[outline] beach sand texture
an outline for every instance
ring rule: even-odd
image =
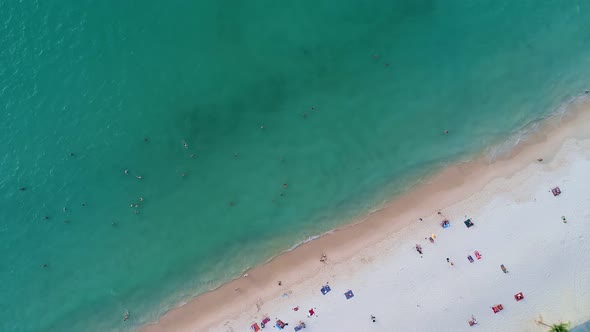
[[[587,105],[582,105],[567,121],[548,121],[545,130],[521,146],[508,158],[485,165],[476,162],[447,169],[427,184],[391,203],[388,207],[371,215],[363,222],[334,232],[300,247],[248,272],[248,276],[235,280],[168,313],[156,324],[144,327],[141,331],[249,331],[250,325],[268,316],[273,326],[277,318],[289,323],[286,330],[291,330],[300,321],[306,322],[306,332],[323,331],[450,331],[471,330],[468,322],[472,314],[478,320],[477,331],[545,331],[535,320],[542,317],[547,324],[566,320],[578,325],[590,318],[590,258],[590,189],[590,147]],[[490,307],[501,303],[505,309],[495,315]],[[320,288],[328,282],[332,291],[322,296]],[[451,221],[451,227],[443,229],[440,224],[445,217]],[[563,193],[555,197],[550,189],[558,185]],[[471,217],[475,225],[469,229],[462,222]],[[355,296],[348,301],[343,294],[351,289]],[[513,296],[522,291],[525,299],[517,302]],[[422,245],[423,255],[416,253],[415,244]],[[328,255],[326,263],[319,262],[322,252]],[[310,308],[315,310],[315,316],[306,317]],[[426,240],[436,234],[435,244]],[[475,259],[474,264],[467,261],[468,254]],[[476,249],[483,257],[475,260]],[[502,273],[501,264],[510,272]],[[545,158],[541,163],[534,160],[539,157]],[[445,258],[450,258],[454,265],[449,265]],[[419,210],[430,214],[421,216]]]

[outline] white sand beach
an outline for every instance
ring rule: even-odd
[[[535,323],[541,314],[545,323],[570,322],[574,325],[590,320],[590,151],[588,106],[583,105],[567,120],[547,124],[544,130],[505,159],[491,163],[478,161],[449,168],[425,184],[360,222],[305,244],[247,273],[248,277],[242,277],[169,312],[158,323],[144,327],[141,331],[254,331],[250,326],[268,316],[272,321],[261,331],[278,330],[274,325],[278,318],[289,324],[284,330],[292,332],[300,320],[306,323],[304,332],[339,331],[544,331],[548,329]],[[319,290],[328,283],[332,290],[323,296]],[[504,310],[494,314],[491,307],[502,303]],[[452,225],[444,230],[440,224],[445,217]],[[558,185],[562,193],[555,197],[550,190]],[[475,225],[469,228],[462,222],[470,217]],[[472,315],[478,320],[478,325],[470,326],[468,322]],[[513,295],[523,292],[524,299],[516,301]],[[343,293],[353,290],[354,297],[347,299]],[[322,252],[327,255],[326,263],[319,262]],[[417,252],[415,244],[422,245],[423,255]],[[314,308],[315,315],[308,317],[308,310]],[[434,234],[436,238],[433,244],[427,238]],[[510,273],[504,273],[500,267],[502,263]],[[474,251],[478,251],[482,257],[477,260]],[[467,260],[469,255],[474,258],[473,264]]]

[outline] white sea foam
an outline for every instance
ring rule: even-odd
[[[545,123],[560,123],[567,114],[575,109],[577,105],[588,102],[590,99],[587,94],[582,94],[571,98],[556,108],[553,111],[542,117],[531,120],[524,125],[514,133],[504,140],[485,149],[484,154],[488,162],[492,163],[500,158],[507,157],[518,146],[523,143],[528,141],[535,134],[542,130]]]

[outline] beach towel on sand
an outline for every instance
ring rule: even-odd
[[[255,332],[257,332],[261,331],[261,329],[257,323],[255,323],[251,325],[251,329]]]
[[[326,285],[321,288],[321,292],[324,296],[325,295],[329,292],[331,291],[331,290],[330,286]]]
[[[354,295],[352,291],[353,290],[350,290],[345,293],[344,294],[347,300],[352,298],[353,296],[354,298]]]

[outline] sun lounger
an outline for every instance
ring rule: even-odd
[[[352,298],[353,296],[354,298],[354,295],[352,291],[353,290],[350,290],[348,291],[344,294],[347,300]]]
[[[471,219],[468,219],[465,221],[464,222],[467,228],[469,228],[473,226],[474,226],[474,224]]]

